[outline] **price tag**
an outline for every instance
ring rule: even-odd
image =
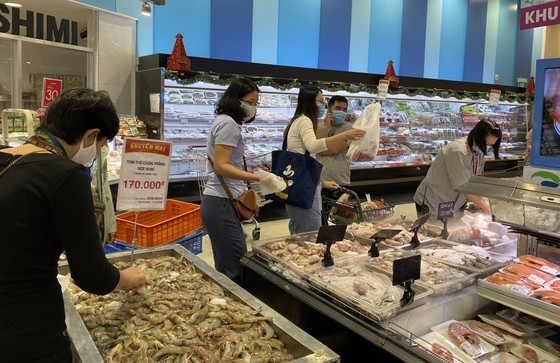
[[[126,138],[124,142],[118,193],[117,200],[117,210],[161,210],[165,208],[168,185],[170,163],[171,149],[172,144],[170,142],[130,138]]]
[[[335,241],[339,241],[343,240],[347,229],[347,225],[333,225],[331,226],[321,226],[319,229],[317,238],[315,243],[324,243],[328,241],[334,242]]]
[[[43,78],[42,101],[42,107],[48,107],[57,96],[61,93],[62,89],[62,80],[58,79],[48,78]]]
[[[387,97],[389,86],[389,80],[383,80],[383,79],[379,81],[378,88],[378,93],[377,91],[378,98],[382,99],[386,99]]]
[[[535,283],[540,285],[544,285],[546,282],[546,281],[538,276],[532,274],[530,275],[529,275],[527,279]]]
[[[393,263],[393,278],[392,285],[400,285],[404,282],[411,280],[416,280],[420,279],[421,273],[421,255],[416,255],[396,260]]]
[[[501,92],[500,90],[491,89],[490,91],[489,98],[489,105],[493,106],[497,106],[499,102],[500,98]]]
[[[540,269],[542,271],[552,275],[556,275],[560,272],[556,269],[552,268],[548,266],[541,266]]]
[[[438,220],[446,220],[452,218],[454,214],[454,207],[455,201],[450,201],[452,202],[445,202],[439,203],[438,208],[438,214],[437,216]]]

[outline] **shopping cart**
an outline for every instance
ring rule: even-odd
[[[199,192],[201,198],[208,179],[207,160],[208,162],[206,151],[198,148],[194,146],[190,146],[188,152],[189,156],[195,163],[197,171],[197,177]],[[268,171],[268,168],[263,165],[262,160],[266,158],[267,154],[252,156],[246,157],[247,171],[254,172],[258,170]],[[267,199],[261,194],[260,184],[256,182],[251,182],[251,187],[256,193],[258,198],[256,203],[261,207],[272,201]],[[253,240],[260,240],[260,226],[256,218],[254,216],[251,220],[242,222],[245,224],[253,223],[254,227],[252,235]]]
[[[336,224],[344,224],[348,225],[354,223],[377,221],[383,220],[391,217],[394,213],[394,206],[386,203],[383,200],[379,201],[375,201],[367,199],[362,202],[355,192],[349,189],[341,187],[340,192],[341,197],[336,200],[324,196],[322,197],[323,209],[323,219]]]

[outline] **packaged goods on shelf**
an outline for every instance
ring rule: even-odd
[[[395,168],[430,164],[437,153],[444,144],[465,135],[465,129],[471,127],[467,117],[469,109],[461,110],[470,100],[447,100],[411,97],[403,95],[391,95],[383,102],[379,118],[381,143],[377,155],[373,161],[351,161],[351,170],[374,167],[390,167]],[[227,86],[198,82],[189,86],[170,79],[162,79],[163,91],[163,112],[161,131],[161,137],[165,140],[172,140],[174,150],[204,144],[207,134],[202,130],[209,130],[215,117],[214,112],[215,106]],[[243,125],[243,133],[248,151],[254,154],[266,154],[280,148],[283,138],[283,131],[292,117],[297,103],[297,89],[281,90],[268,87],[261,87],[259,105],[255,121],[248,125]],[[478,111],[485,110],[499,123],[509,123],[514,118],[523,124],[525,115],[525,105],[503,103],[498,106],[476,107],[476,114],[472,114],[473,120],[485,115]],[[324,91],[326,98],[338,94],[347,97],[349,104],[349,113],[354,119],[360,116],[365,107],[376,102],[376,96],[362,93],[356,95],[342,91],[338,92]],[[519,128],[508,130],[508,143],[518,142],[525,146],[525,130]],[[507,146],[507,150],[503,149],[508,158],[523,158],[524,148]],[[184,169],[174,170],[173,177],[189,177],[190,173]]]

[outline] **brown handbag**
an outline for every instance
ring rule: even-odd
[[[257,197],[256,192],[252,188],[249,182],[250,181],[246,181],[247,185],[247,190],[237,198],[233,198],[230,190],[225,181],[221,175],[216,174],[222,186],[229,198],[240,221],[247,221],[258,215],[259,211],[259,207],[257,201]],[[243,157],[245,171],[247,171],[245,157]],[[213,169],[213,164],[212,159],[208,157],[210,164]]]

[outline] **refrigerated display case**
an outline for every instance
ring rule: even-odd
[[[560,325],[560,307],[537,299],[516,294],[512,291],[493,286],[485,281],[487,277],[512,262],[514,257],[497,253],[478,247],[437,239],[427,239],[417,250],[404,246],[400,248],[383,247],[379,257],[371,258],[361,249],[350,248],[346,245],[331,249],[335,262],[334,268],[323,266],[316,252],[318,248],[312,237],[301,234],[253,242],[253,247],[241,261],[245,268],[245,288],[272,306],[280,313],[340,354],[343,361],[353,361],[366,354],[374,360],[386,362],[439,362],[430,344],[432,335],[445,336],[437,328],[454,321],[466,324],[471,323],[475,317],[483,320],[492,318],[504,311],[504,306],[548,324],[549,329],[538,333],[543,335],[556,334]],[[409,308],[383,309],[384,302],[378,307],[362,303],[363,298],[353,296],[361,293],[370,298],[369,293],[363,291],[360,278],[348,284],[346,279],[362,273],[362,268],[369,267],[375,272],[390,275],[392,260],[408,257],[415,253],[422,253],[422,268],[424,272],[429,263],[434,265],[432,278],[437,280],[435,284],[422,277],[413,284],[429,288],[428,297],[418,290],[419,303]],[[487,255],[489,259],[470,265],[459,265],[456,260],[424,255],[422,248],[433,250],[439,248],[451,249],[456,246],[462,246],[454,254],[469,248],[484,250],[481,255]],[[509,345],[528,344],[531,333],[520,340],[511,340],[498,348],[504,351],[495,359],[504,359],[507,351],[520,354]],[[482,352],[476,361],[494,361],[493,352],[498,352],[497,348]],[[316,278],[324,274],[335,281],[332,286]],[[309,243],[311,253],[301,252],[302,242]],[[368,288],[373,288],[374,280],[368,279]],[[505,190],[501,195],[510,195],[511,191]],[[548,201],[552,196],[542,195]],[[449,270],[442,269],[441,264],[445,265]],[[438,281],[448,277],[448,282]],[[359,238],[353,242],[362,243]],[[386,225],[382,228],[395,228]],[[560,359],[558,351],[556,359]]]
[[[515,128],[508,129],[501,160],[489,160],[485,170],[498,172],[517,167],[517,161],[522,160],[525,145],[526,119],[526,104],[504,102],[496,106],[488,106],[488,101],[420,96],[389,95],[386,100],[378,100],[376,93],[339,91],[333,92],[324,90],[325,99],[337,94],[344,96],[349,100],[349,113],[357,118],[367,105],[377,101],[382,103],[380,119],[380,146],[376,159],[371,162],[351,162],[352,187],[359,189],[383,186],[387,189],[403,183],[418,183],[425,175],[429,166],[441,147],[451,141],[468,133],[471,119],[475,117],[489,117],[501,124],[505,131],[514,122]],[[185,182],[196,181],[197,167],[190,155],[190,148],[196,148],[198,152],[204,149],[208,132],[215,116],[214,111],[216,103],[228,85],[199,82],[188,84],[166,78],[163,67],[137,71],[137,115],[148,124],[150,137],[159,138],[173,142],[173,154],[170,181]],[[281,147],[283,131],[294,113],[299,89],[295,88],[283,90],[261,85],[260,103],[255,122],[243,126],[243,132],[246,142],[248,155],[266,165],[270,162],[270,152]],[[160,94],[159,113],[149,108],[150,95]],[[465,119],[467,110],[473,110],[473,102],[478,113],[470,112],[471,118]]]
[[[554,264],[560,264],[560,191],[556,188],[545,187],[534,184],[524,183],[517,180],[505,180],[476,176],[458,190],[461,192],[482,196],[488,198],[494,220],[507,226],[512,231],[524,237],[518,248],[518,255],[525,255],[541,257]],[[510,289],[482,280],[478,280],[478,294],[484,297],[515,309],[553,324],[560,326],[560,291],[554,303],[542,302],[538,294],[534,296],[528,296],[520,289]],[[550,269],[545,266],[539,269],[551,274]],[[552,275],[560,275],[560,269],[552,271]],[[533,276],[530,280],[540,284],[537,278]]]

